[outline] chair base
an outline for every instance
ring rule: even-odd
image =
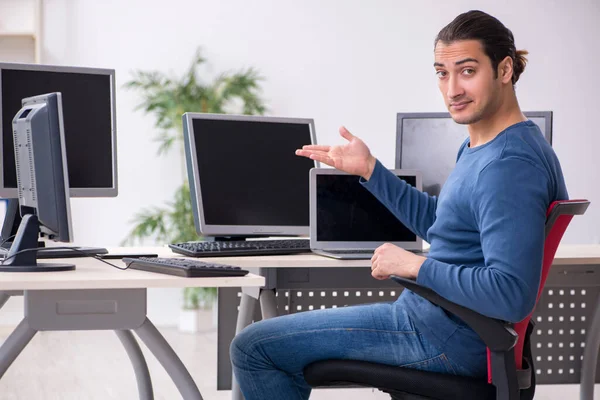
[[[387,391],[383,391],[391,395],[391,400],[436,400],[429,397],[425,397],[423,396],[406,393],[400,392],[395,392],[391,393]]]

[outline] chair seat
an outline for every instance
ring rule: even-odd
[[[304,370],[304,379],[313,387],[355,385],[370,387],[374,387],[394,395],[403,393],[420,396],[426,398],[444,400],[463,400],[467,399],[490,400],[496,400],[496,391],[494,386],[487,383],[486,378],[480,379],[437,373],[362,361],[348,360],[325,360],[310,364]],[[394,397],[402,400],[402,396]],[[443,393],[443,399],[438,396]]]

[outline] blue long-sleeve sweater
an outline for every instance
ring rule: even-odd
[[[363,185],[377,197],[400,221],[430,244],[430,251],[418,274],[417,283],[432,289],[450,301],[470,308],[484,315],[512,322],[518,322],[528,315],[534,307],[541,274],[546,210],[551,202],[569,198],[559,162],[551,146],[547,143],[537,125],[530,121],[524,121],[509,127],[486,144],[470,148],[467,139],[459,149],[456,165],[443,187],[438,198],[419,191],[398,178],[378,162],[368,182],[361,178]],[[420,330],[450,356],[460,359],[468,356],[485,357],[485,346],[474,332],[455,316],[408,290],[404,290],[399,299],[404,305]]]

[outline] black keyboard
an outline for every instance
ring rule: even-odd
[[[310,252],[310,239],[287,239],[285,240],[271,240],[209,241],[178,243],[169,245],[173,252],[193,257],[209,257],[232,256],[278,255],[283,255]]]
[[[205,262],[196,260],[191,260],[179,258],[155,258],[141,257],[139,258],[123,258],[122,260],[129,268],[151,272],[174,275],[185,277],[218,277],[241,276],[247,275],[248,271],[235,266]]]

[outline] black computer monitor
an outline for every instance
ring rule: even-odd
[[[322,168],[311,170],[311,248],[324,249],[356,249],[375,248],[385,243],[391,243],[408,250],[422,250],[422,240],[399,220],[386,205],[381,202],[360,183],[358,176],[347,174],[332,168]],[[421,190],[421,172],[402,170],[391,170],[397,177],[418,190]]]
[[[115,101],[115,70],[106,69],[26,64],[0,63],[0,167],[0,197],[8,199],[6,213],[1,235],[4,248],[11,245],[10,238],[16,234],[15,228],[21,223],[18,209],[16,171],[11,122],[15,114],[22,107],[22,99],[44,93],[59,92],[62,96],[66,155],[69,175],[71,197],[116,197],[118,192],[117,176]],[[40,257],[72,257],[78,255],[70,251],[45,250],[40,252]],[[103,248],[80,248],[89,254],[104,254],[108,251]]]
[[[456,163],[456,159],[460,146],[469,136],[467,126],[458,124],[452,119],[449,113],[397,113],[396,153],[395,168],[418,170],[422,172],[423,191],[433,196],[439,196],[442,187]],[[524,115],[538,125],[542,133],[548,142],[552,145],[552,112],[548,111],[541,112],[524,112]]]
[[[23,99],[22,108],[18,110],[13,120],[14,151],[17,169],[18,197],[22,219],[12,246],[0,265],[0,271],[22,272],[74,270],[75,266],[67,264],[37,264],[38,237],[40,232],[53,240],[63,242],[71,242],[73,238],[70,209],[69,184],[61,97],[60,93],[52,93]]]
[[[184,113],[183,121],[186,161],[194,216],[198,233],[205,236],[292,236],[309,234],[309,171],[317,165],[314,161],[295,155],[295,150],[307,144],[315,143],[314,120],[308,119],[193,113]]]
[[[117,171],[115,117],[115,70],[28,64],[18,64],[0,63],[0,165],[2,169],[0,176],[0,198],[17,198],[17,183],[11,123],[14,116],[22,105],[22,99],[44,93],[60,92],[62,96],[65,127],[65,142],[70,184],[70,196],[75,197],[115,197],[117,193]]]

